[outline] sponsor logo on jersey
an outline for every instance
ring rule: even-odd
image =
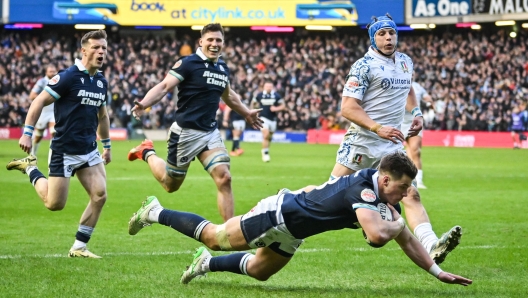
[[[84,78],[80,78],[82,84],[84,84]]]
[[[384,70],[384,66],[382,64],[380,67],[382,70],[383,72]]]
[[[207,69],[209,64],[208,63],[204,63],[204,64]]]
[[[60,75],[58,74],[56,75],[49,80],[48,85],[53,85],[57,84],[60,80]]]
[[[369,202],[374,202],[376,199],[376,195],[372,189],[367,189],[367,188],[361,191],[361,197],[364,201]]]
[[[83,97],[81,100],[81,104],[89,105],[98,107],[101,106],[104,100],[106,95],[102,93],[92,92],[88,92],[85,90],[79,90],[79,92],[77,96],[82,97]],[[94,99],[98,99],[99,100],[94,100]]]
[[[224,88],[226,87],[229,80],[229,79],[226,75],[212,72],[206,70],[202,76],[207,78],[206,83],[209,84],[220,86]]]
[[[389,88],[391,84],[389,79],[385,78],[381,81],[381,87],[384,91],[385,90]]]
[[[182,63],[182,61],[180,60],[178,61],[177,61],[173,67],[174,68],[178,68]]]
[[[103,88],[103,84],[99,79],[97,82],[97,86],[100,88]]]

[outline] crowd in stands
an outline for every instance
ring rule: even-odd
[[[424,86],[434,101],[433,105],[423,107],[426,129],[460,130],[508,131],[514,106],[525,112],[528,98],[528,34],[520,31],[516,38],[510,38],[504,30],[493,34],[465,31],[443,34],[400,34],[398,50],[407,54],[414,59],[415,80]],[[370,43],[366,31],[359,34],[336,34],[293,36],[269,36],[262,39],[227,35],[222,58],[226,61],[231,71],[230,86],[248,102],[260,91],[265,81],[273,81],[277,91],[284,97],[288,109],[279,113],[278,130],[345,129],[349,124],[340,114],[340,99],[346,76],[352,64],[366,53]],[[178,58],[194,52],[197,46],[197,39],[186,36],[177,39],[147,35],[130,37],[111,35],[109,39],[108,58],[103,70],[110,87],[109,113],[113,127],[168,128],[173,121],[176,108],[177,93],[169,93],[159,104],[155,105],[141,121],[137,121],[130,115],[134,100],[141,100],[148,90],[163,78]],[[70,66],[79,55],[80,33],[70,37],[44,37],[21,33],[2,32],[0,39],[0,127],[17,127],[22,125],[29,106],[28,96],[33,84],[43,75],[45,64],[54,63],[59,70]]]

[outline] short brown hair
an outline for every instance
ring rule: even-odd
[[[203,37],[206,33],[211,32],[221,32],[223,37],[224,35],[224,30],[221,24],[219,23],[211,23],[207,25],[203,27],[203,28],[201,31],[201,36]]]
[[[383,156],[380,162],[379,170],[381,173],[388,174],[395,179],[400,179],[404,174],[413,179],[416,177],[418,171],[416,167],[412,161],[403,151],[397,151]]]
[[[90,38],[91,39],[107,39],[107,35],[105,30],[94,30],[96,31],[91,31],[87,33],[82,37],[81,42],[81,46],[83,46],[87,44]]]

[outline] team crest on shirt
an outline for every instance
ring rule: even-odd
[[[97,86],[101,88],[103,88],[103,84],[99,79],[97,82]]]
[[[56,75],[49,80],[48,85],[53,85],[57,84],[60,80],[60,75],[58,74]]]
[[[361,191],[361,197],[364,201],[369,202],[374,202],[376,199],[376,195],[372,189],[367,189],[367,188]]]
[[[219,65],[219,67],[221,71],[225,71],[225,70],[222,65]]]
[[[178,60],[173,67],[174,68],[178,68],[182,63],[182,61],[180,60]]]
[[[347,80],[346,84],[348,88],[355,88],[359,86],[359,81],[357,77],[353,76],[352,76]]]
[[[356,154],[353,159],[353,163],[360,164],[361,164],[362,158],[362,154]]]
[[[404,62],[406,61],[401,61],[400,63],[402,70],[406,73],[410,72],[409,71],[409,70],[406,63]]]

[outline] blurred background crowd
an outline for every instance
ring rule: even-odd
[[[400,33],[398,50],[407,54],[414,60],[415,80],[423,86],[432,97],[434,104],[422,105],[426,129],[450,130],[510,131],[512,110],[524,111],[527,120],[528,81],[527,34],[522,32],[515,38],[510,38],[504,31],[482,32],[461,31],[452,33]],[[365,54],[370,44],[366,30],[356,33],[331,33],[296,36],[279,35],[258,37],[227,33],[223,56],[231,71],[230,85],[248,102],[261,90],[265,81],[273,82],[277,92],[283,96],[288,109],[279,113],[278,129],[299,131],[316,128],[329,130],[346,129],[349,123],[340,116],[341,92],[351,65]],[[110,35],[107,61],[103,71],[109,82],[109,111],[112,127],[141,128],[168,128],[173,121],[176,107],[177,93],[170,93],[139,122],[131,117],[132,101],[142,99],[146,92],[164,77],[177,58],[193,53],[198,45],[197,38],[186,35],[176,38],[145,34],[133,36]],[[72,65],[79,52],[80,33],[67,38],[51,34],[38,36],[20,32],[2,32],[0,36],[0,127],[22,127],[30,103],[28,96],[34,84],[44,73],[44,67],[51,62],[60,70]]]

